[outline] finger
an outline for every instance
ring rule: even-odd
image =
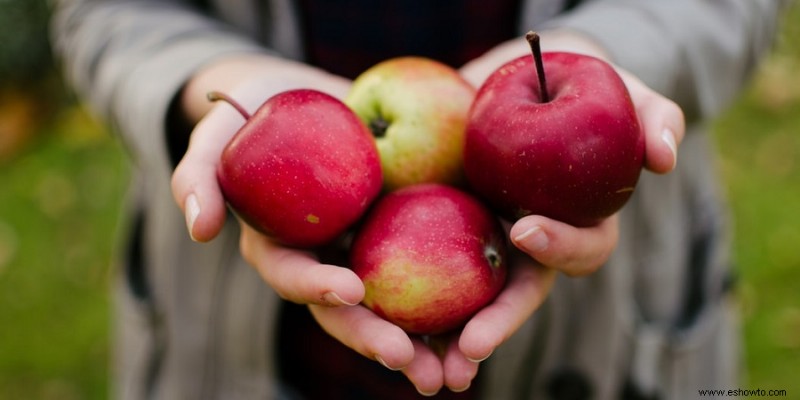
[[[245,122],[243,118],[224,105],[218,105],[195,127],[185,154],[173,173],[171,185],[174,199],[184,213],[188,232],[194,240],[204,242],[213,239],[221,230],[226,217],[225,201],[218,185],[216,172],[223,149],[234,134]]]
[[[425,396],[432,396],[438,393],[444,385],[444,376],[441,359],[431,348],[420,339],[413,339],[414,355],[413,359],[406,367],[402,369],[402,372],[416,388],[419,393]]]
[[[677,162],[678,147],[685,134],[685,124],[684,115],[680,107],[673,101],[659,94],[648,87],[638,79],[623,71],[621,75],[628,88],[645,135],[645,167],[655,173],[667,173],[673,170]]]
[[[242,222],[242,230],[240,238],[240,249],[243,256],[258,272],[262,278],[282,299],[302,304],[316,304],[333,306],[358,304],[363,298],[365,291],[362,281],[352,270],[334,265],[320,264],[316,257],[308,252],[282,246]]]
[[[470,387],[473,379],[477,376],[479,364],[468,359],[461,351],[458,346],[458,340],[450,340],[443,362],[444,376],[444,384],[452,391],[457,393],[465,391]]]
[[[551,289],[556,275],[556,271],[537,264],[528,258],[517,262],[509,272],[509,280],[507,286],[492,303],[477,313],[465,326],[458,341],[458,346],[462,354],[468,359],[475,363],[479,363],[489,357],[495,348],[507,340],[530,316],[542,303]],[[526,257],[520,254],[520,258]]]
[[[328,307],[316,305],[309,305],[310,311],[322,328],[333,337],[348,347],[366,357],[377,361],[387,368],[396,371],[400,370],[410,365],[415,357],[415,347],[406,333],[400,328],[379,317],[363,306],[341,307]]]
[[[571,276],[581,276],[594,272],[607,261],[617,244],[619,234],[618,217],[616,213],[595,226],[580,228],[541,216],[533,215],[521,218],[512,227],[510,233],[511,241],[515,246],[546,267],[557,269]]]

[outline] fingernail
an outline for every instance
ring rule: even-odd
[[[433,391],[429,392],[426,392],[418,388],[417,389],[418,393],[422,395],[422,396],[429,397],[435,396],[438,392],[438,390]]]
[[[186,197],[185,204],[185,215],[187,227],[191,238],[196,241],[193,234],[193,227],[196,220],[200,213],[200,207],[196,195],[193,193]]]
[[[484,361],[489,358],[492,354],[492,352],[491,352],[485,356],[484,357],[479,359],[474,359],[469,357],[465,357],[468,358],[466,359],[474,363],[479,363]]]
[[[466,387],[456,389],[452,388],[450,388],[451,391],[455,393],[460,393],[465,391],[469,389],[471,385],[471,382],[464,386]]]
[[[675,135],[670,128],[665,128],[662,132],[661,138],[663,142],[667,145],[670,150],[672,154],[672,159],[673,157],[671,169],[675,169],[674,168],[677,162],[677,145]]]
[[[533,252],[538,252],[543,251],[548,247],[549,241],[546,234],[539,225],[535,225],[514,238],[514,242],[526,249]]]
[[[376,361],[377,361],[386,368],[392,371],[397,371],[401,369],[402,368],[393,368],[388,365],[382,358],[381,356],[376,354],[375,357]]]
[[[358,303],[353,303],[347,302],[340,297],[337,293],[333,292],[325,292],[322,297],[324,301],[331,305],[338,306],[344,305],[349,306],[353,306]]]

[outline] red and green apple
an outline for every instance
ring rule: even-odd
[[[405,187],[389,193],[377,201],[354,238],[350,254],[350,267],[362,279],[366,290],[363,304],[385,319],[413,334],[434,335],[456,329],[495,298],[504,285],[507,271],[506,238],[498,218],[475,197],[453,187],[440,184],[419,184]]]
[[[368,126],[375,138],[380,156],[385,188],[389,191],[411,184],[436,182],[455,185],[463,183],[463,155],[464,131],[468,112],[475,95],[475,88],[459,75],[455,69],[432,59],[408,56],[390,59],[377,64],[366,70],[355,79],[345,102]]]

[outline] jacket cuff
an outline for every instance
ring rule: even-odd
[[[116,126],[124,135],[136,157],[147,164],[155,163],[171,167],[179,160],[170,160],[183,155],[175,153],[187,144],[180,142],[188,139],[188,132],[170,131],[176,126],[171,123],[170,109],[186,82],[202,67],[217,60],[234,54],[251,53],[264,53],[266,49],[232,37],[199,37],[189,41],[183,40],[172,49],[166,48],[136,65],[124,82],[120,83],[111,101],[111,115]],[[176,135],[176,141],[172,141],[171,135]]]
[[[652,89],[669,96],[675,89],[676,71],[675,67],[681,58],[678,42],[672,35],[670,28],[663,23],[663,16],[659,17],[645,7],[638,7],[610,2],[597,2],[587,4],[546,23],[544,29],[566,29],[586,35],[605,49],[612,62],[634,74]]]

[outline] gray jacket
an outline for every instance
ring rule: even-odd
[[[622,212],[620,244],[606,267],[585,278],[559,278],[550,297],[521,330],[484,362],[486,399],[545,398],[544,393],[559,385],[586,385],[597,399],[618,399],[627,386],[644,392],[655,391],[670,399],[696,398],[698,389],[733,388],[740,371],[736,319],[725,294],[731,280],[725,208],[721,202],[709,138],[701,132],[703,123],[723,109],[735,96],[771,43],[781,0],[590,0],[565,13],[564,0],[524,1],[518,30],[564,27],[585,32],[609,48],[615,62],[643,79],[649,86],[680,103],[690,122],[689,132],[681,148],[677,171],[662,177],[645,172],[632,199]],[[239,256],[237,224],[230,222],[221,236],[209,244],[194,244],[186,234],[183,217],[172,199],[169,182],[172,168],[167,149],[165,119],[171,100],[194,71],[219,57],[238,52],[270,52],[301,60],[303,55],[293,1],[273,0],[259,6],[248,0],[207,1],[207,15],[191,11],[185,1],[120,1],[62,0],[55,3],[53,26],[55,49],[63,60],[65,75],[96,112],[120,133],[130,148],[137,165],[131,223],[134,233],[116,294],[118,307],[114,395],[120,399],[279,398],[281,391],[274,377],[274,320],[279,299]]]

